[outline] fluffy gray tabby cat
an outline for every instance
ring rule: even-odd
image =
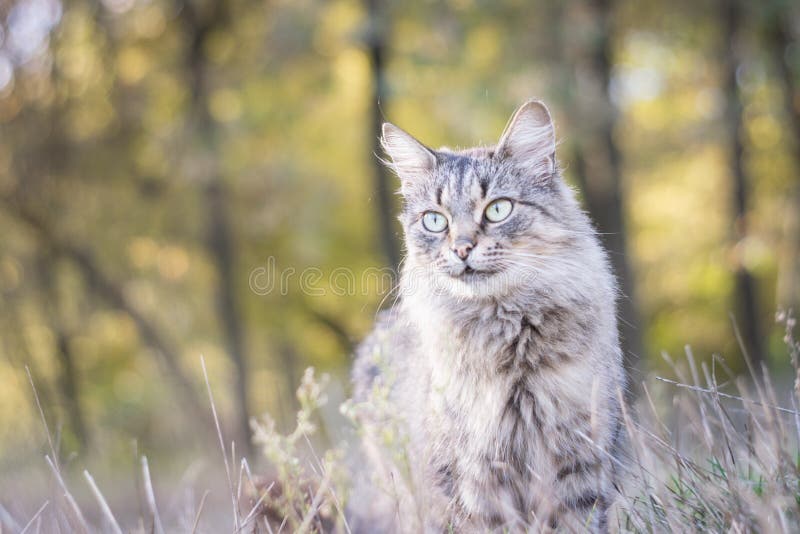
[[[616,284],[593,227],[559,173],[553,122],[544,104],[530,100],[513,115],[497,146],[458,151],[429,149],[395,125],[384,123],[382,143],[401,182],[404,207],[401,217],[407,250],[400,283],[401,302],[381,316],[374,331],[359,349],[354,374],[356,401],[365,401],[382,388],[406,438],[405,461],[381,452],[381,417],[365,418],[372,485],[355,491],[353,525],[365,531],[511,531],[548,528],[606,531],[607,511],[615,496],[614,464],[618,451],[621,390],[626,386],[616,324]]]

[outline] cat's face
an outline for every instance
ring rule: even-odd
[[[404,210],[400,218],[404,225],[409,261],[415,271],[410,276],[428,276],[443,290],[464,297],[503,295],[530,285],[543,268],[552,268],[557,250],[567,245],[572,234],[569,228],[570,211],[575,209],[571,197],[565,200],[565,189],[557,174],[553,125],[548,110],[539,102],[528,102],[515,113],[496,147],[492,149],[473,149],[459,152],[430,150],[405,132],[390,124],[384,125],[383,145],[392,159],[391,165],[401,178]]]

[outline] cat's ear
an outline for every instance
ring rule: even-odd
[[[531,100],[522,105],[514,114],[509,121],[497,146],[496,152],[499,157],[510,159],[520,168],[530,172],[535,176],[552,175],[555,171],[555,154],[556,144],[554,127],[550,113],[545,105],[541,101]]]
[[[434,153],[408,133],[396,126],[388,122],[383,124],[382,131],[381,143],[385,151],[391,159],[390,166],[400,178],[404,189],[411,183],[424,179],[429,176],[436,166],[436,157]]]

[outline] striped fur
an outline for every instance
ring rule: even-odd
[[[409,471],[380,455],[380,446],[366,441],[374,469],[395,492],[353,509],[353,524],[369,531],[518,531],[532,528],[605,531],[607,507],[614,501],[614,458],[618,456],[619,394],[625,385],[615,317],[616,284],[592,225],[561,178],[556,162],[554,129],[548,111],[540,102],[528,102],[514,115],[497,146],[459,151],[429,149],[391,124],[384,129],[384,146],[401,181],[404,204],[402,217],[408,254],[402,271],[399,303],[382,317],[358,353],[354,372],[355,400],[367,401],[377,386],[385,387],[406,435]],[[514,202],[510,217],[496,224],[482,216],[490,201],[506,197]],[[446,214],[450,226],[440,234],[426,230],[420,219],[427,209]],[[452,251],[455,240],[467,239],[475,244],[465,262]],[[366,425],[380,426],[386,422],[365,420]]]

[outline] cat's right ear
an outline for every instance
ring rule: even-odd
[[[556,169],[555,159],[556,141],[554,127],[551,115],[547,107],[541,101],[531,100],[522,105],[511,118],[497,146],[496,151],[502,158],[507,158],[536,177],[553,175]]]
[[[387,155],[391,158],[391,162],[387,162],[401,180],[404,192],[409,184],[428,178],[436,166],[436,154],[405,131],[388,122],[383,124],[382,131],[381,143]]]

